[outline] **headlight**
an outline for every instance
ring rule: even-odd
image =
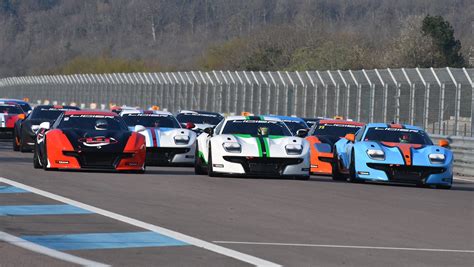
[[[285,146],[286,151],[288,155],[298,155],[302,153],[303,147],[301,145],[297,144],[289,144]]]
[[[436,164],[440,164],[444,163],[445,159],[445,155],[444,154],[436,153],[434,154],[430,154],[429,157],[431,163]]]
[[[240,153],[241,151],[241,145],[239,143],[233,142],[224,142],[223,145],[224,149],[228,152],[233,153]]]
[[[32,132],[36,133],[36,130],[37,132],[40,127],[39,125],[38,125],[32,125],[31,128]]]
[[[367,154],[371,159],[378,160],[383,160],[385,159],[385,155],[383,151],[382,150],[374,149],[369,149],[368,151],[367,149]]]
[[[188,144],[190,139],[189,136],[185,135],[178,135],[174,137],[174,140],[175,144],[180,145],[184,145]]]

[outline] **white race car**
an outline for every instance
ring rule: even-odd
[[[182,128],[180,124],[171,113],[162,111],[125,110],[120,113],[131,131],[134,131],[136,125],[141,125],[147,128],[139,133],[144,135],[146,139],[146,164],[154,166],[161,165],[193,165],[195,160],[195,149],[196,133],[188,129]]]
[[[216,176],[220,174],[279,177],[291,177],[304,180],[309,178],[310,159],[309,144],[306,140],[300,137],[293,136],[287,126],[278,118],[258,116],[234,116],[226,118],[214,128],[208,128],[198,137],[196,154],[195,173],[200,174],[208,173],[209,176]]]
[[[187,110],[181,110],[176,116],[177,120],[184,126],[186,126],[190,123],[192,123],[196,126],[192,129],[199,135],[205,129],[210,127],[214,127],[225,118],[220,113],[203,111]]]

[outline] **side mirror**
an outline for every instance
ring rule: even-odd
[[[308,132],[308,130],[306,129],[300,129],[298,130],[297,131],[296,136],[299,137],[303,138],[307,136]]]
[[[142,132],[146,130],[146,128],[144,126],[140,125],[136,125],[134,129],[135,132]]]
[[[214,129],[210,127],[203,130],[205,131],[202,131],[210,136],[212,136],[214,133]]]
[[[19,120],[22,120],[26,118],[26,115],[24,114],[19,114],[18,117]]]
[[[188,129],[192,129],[196,127],[196,125],[194,123],[190,122],[186,123],[186,124],[185,128]]]
[[[445,139],[440,139],[438,142],[438,146],[443,147],[449,147],[449,141]]]
[[[48,130],[50,129],[50,122],[44,122],[39,125],[39,129],[43,129]]]
[[[344,138],[353,143],[355,142],[355,135],[353,134],[346,134]]]

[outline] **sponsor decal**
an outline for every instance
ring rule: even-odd
[[[166,114],[161,114],[145,113],[128,113],[130,114],[125,114],[122,116],[127,117],[171,117],[170,115]]]
[[[378,127],[375,128],[375,130],[384,131],[402,132],[409,132],[414,133],[418,133],[421,131],[414,129],[397,128]]]
[[[80,115],[71,115],[68,117],[73,118],[99,118],[110,119],[114,119],[114,116],[106,115],[90,114],[84,114]]]
[[[338,127],[355,128],[361,128],[361,126],[348,124],[322,124],[317,127],[320,129],[324,129],[326,127]]]
[[[81,138],[77,141],[82,142],[84,146],[91,147],[96,147],[99,149],[103,146],[113,144],[115,144],[119,142],[115,139],[111,137],[107,137],[99,136],[97,137],[93,137]]]

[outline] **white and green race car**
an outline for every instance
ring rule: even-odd
[[[195,169],[196,174],[206,174],[213,176],[226,174],[235,175],[278,177],[290,177],[300,179],[309,179],[310,158],[309,149],[309,143],[301,137],[293,136],[287,126],[278,118],[259,116],[231,116],[222,121],[214,128],[206,128],[202,134],[198,137],[197,142]]]

